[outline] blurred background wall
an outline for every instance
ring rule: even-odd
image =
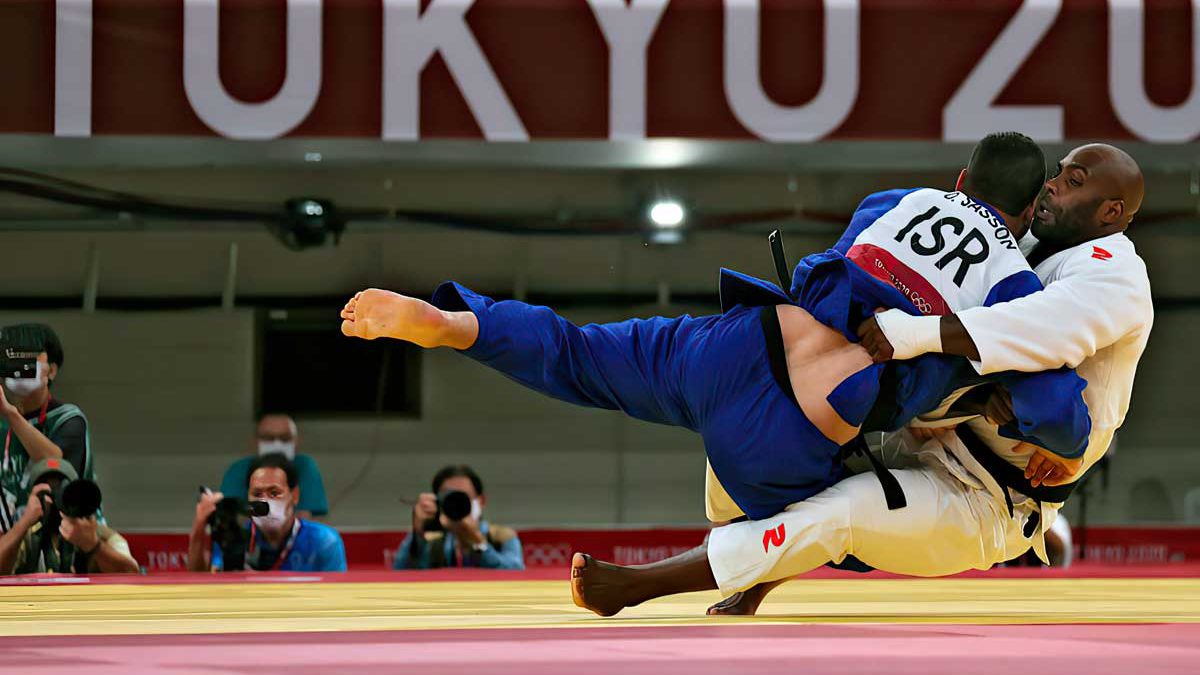
[[[493,0],[243,0],[154,2],[61,0],[0,4],[0,55],[6,63],[0,124],[0,323],[46,319],[62,334],[68,358],[55,394],[87,411],[109,515],[121,528],[184,528],[199,484],[216,485],[231,459],[250,452],[253,420],[264,411],[297,413],[304,451],[317,457],[326,478],[334,524],[349,527],[403,527],[411,498],[443,462],[476,464],[487,483],[493,518],[516,524],[701,523],[703,454],[690,434],[544,400],[451,353],[399,349],[349,353],[338,344],[336,311],[351,293],[372,285],[425,296],[447,278],[490,294],[550,304],[578,322],[717,311],[716,275],[721,265],[773,279],[765,234],[781,228],[792,260],[833,244],[859,200],[875,190],[915,186],[952,187],[976,140],[989,131],[1019,129],[1043,143],[1051,165],[1079,142],[1107,138],[1134,154],[1147,175],[1147,198],[1130,234],[1149,265],[1158,318],[1137,382],[1132,412],[1108,467],[1088,487],[1091,520],[1103,523],[1183,523],[1185,495],[1200,488],[1197,330],[1200,326],[1200,82],[1197,2],[932,2]],[[682,228],[656,227],[645,217],[650,204],[677,201],[688,213]],[[299,252],[284,245],[289,228],[309,226],[320,236]],[[329,404],[355,396],[369,403],[347,412]],[[322,227],[345,227],[336,247]]]

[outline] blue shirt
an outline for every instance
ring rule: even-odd
[[[346,556],[343,541],[340,535],[334,528],[319,522],[299,519],[300,527],[286,557],[277,569],[281,571],[310,572],[344,572],[347,568]],[[259,559],[275,561],[282,552],[273,548],[263,537],[261,531],[256,531],[254,547],[259,551]],[[219,570],[223,565],[223,555],[219,546],[214,542],[212,554],[212,566]],[[283,543],[284,550],[288,547],[291,537]]]
[[[298,453],[293,460],[298,474],[298,486],[300,490],[300,500],[296,510],[308,512],[315,516],[327,515],[329,510],[323,480],[315,460],[310,456]],[[236,497],[245,502],[248,498],[249,468],[256,457],[251,456],[239,459],[232,463],[225,473],[221,483],[220,491],[226,496]]]
[[[522,546],[519,537],[514,536],[496,548],[488,537],[489,523],[483,519],[480,523],[480,529],[487,542],[487,548],[481,552],[470,551],[462,556],[462,566],[492,569],[519,570],[525,569]],[[423,537],[417,538],[410,532],[399,547],[393,562],[393,568],[397,570],[412,569],[430,569],[433,565],[433,557],[434,547]],[[447,531],[441,541],[442,566],[449,567],[456,566],[455,536]]]

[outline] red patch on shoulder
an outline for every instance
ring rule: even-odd
[[[1103,260],[1108,260],[1113,257],[1111,253],[1106,250],[1101,248],[1097,246],[1093,246],[1093,253],[1092,257],[1096,259]]]

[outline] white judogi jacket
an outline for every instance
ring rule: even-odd
[[[1092,424],[1080,478],[1108,449],[1129,408],[1136,367],[1145,347],[1154,319],[1151,292],[1144,262],[1138,255],[1131,240],[1119,233],[1059,252],[1043,261],[1034,270],[1046,288],[1041,292],[988,307],[961,310],[957,315],[979,349],[981,360],[973,365],[983,374],[1012,370],[1034,372],[1069,366],[1088,382],[1083,394]],[[971,420],[968,425],[994,452],[1015,466],[1025,468],[1030,456],[1013,452],[1017,442],[998,435],[995,427],[981,418]],[[1043,533],[1053,525],[1060,504],[1038,504],[1018,493],[1009,492],[1018,511],[1026,515],[1034,509],[1042,512],[1041,523],[1031,543],[1038,556],[1045,560]],[[944,449],[1000,499],[1000,487],[955,439]],[[944,418],[948,409],[964,388],[947,399],[940,408],[913,421],[916,426],[938,426],[958,421]],[[1021,241],[1022,250],[1028,255],[1038,242],[1031,234]]]
[[[729,594],[759,583],[802,573],[852,554],[877,569],[916,576],[940,576],[970,569],[985,569],[1033,548],[1045,560],[1044,533],[1054,523],[1058,504],[1041,504],[1008,490],[1016,517],[1007,512],[1004,490],[953,434],[920,444],[905,429],[884,438],[884,458],[909,500],[906,508],[889,510],[876,478],[866,473],[848,478],[814,497],[792,505],[777,517],[714,528],[709,538],[708,559],[721,591]],[[983,374],[1007,369],[1036,372],[1070,365],[1089,383],[1084,393],[1093,425],[1084,462],[1088,467],[1104,454],[1128,410],[1135,371],[1152,326],[1153,311],[1146,269],[1129,239],[1120,233],[1060,252],[1034,268],[1046,290],[989,307],[962,310],[957,314],[980,350],[981,362],[975,365]],[[986,420],[975,418],[966,423],[997,453],[1018,467],[1025,467],[1029,457],[1010,452],[1016,442],[1000,437]],[[953,397],[924,419],[924,425],[937,426]],[[1024,532],[1035,510],[1042,513],[1032,537]]]
[[[1122,232],[1066,249],[1041,262],[1034,270],[1047,288],[1041,292],[989,307],[966,309],[956,314],[978,347],[981,359],[975,366],[983,374],[1009,370],[1036,372],[1065,366],[1072,367],[1088,383],[1084,393],[1092,424],[1083,470],[1087,469],[1106,452],[1118,427],[1122,424],[1129,408],[1136,368],[1150,334],[1154,314],[1149,280],[1143,260],[1138,256],[1133,243]],[[1024,466],[1028,457],[1007,456],[1003,450],[996,451],[1017,466]],[[1024,250],[1037,242],[1030,234],[1021,243]]]

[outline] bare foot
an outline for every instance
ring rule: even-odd
[[[755,614],[759,602],[753,600],[744,592],[738,592],[714,604],[707,609],[706,614],[710,616],[751,616]]]
[[[613,616],[626,607],[639,604],[640,600],[635,598],[633,592],[634,585],[631,577],[636,571],[597,561],[590,556],[582,553],[574,553],[571,565],[571,586],[574,603],[581,608],[587,609],[603,617]]]
[[[782,583],[783,579],[778,581],[761,583],[745,591],[735,593],[708,608],[706,614],[712,616],[752,616],[756,614],[758,608],[769,592]]]
[[[408,341],[423,347],[452,346],[454,336],[450,335],[454,323],[449,314],[424,301],[382,289],[368,289],[357,294],[347,303],[341,313],[343,335],[371,340],[383,337]]]

